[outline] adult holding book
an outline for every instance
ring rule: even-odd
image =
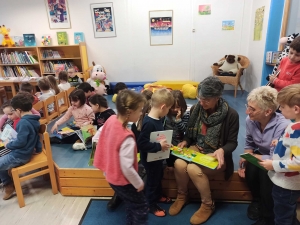
[[[271,145],[272,140],[277,139],[281,136],[282,133],[290,122],[291,121],[286,120],[282,114],[276,112],[278,107],[277,98],[277,91],[269,86],[263,86],[255,89],[250,92],[247,98],[246,111],[247,116],[246,121],[246,137],[244,151],[246,153],[252,154],[260,160],[271,159],[273,154],[273,148]],[[241,177],[245,177],[253,198],[252,202],[249,206],[247,212],[248,217],[253,220],[257,220],[256,224],[274,224],[272,189],[273,184],[268,175],[267,171],[256,166],[251,163],[247,163],[244,159],[240,159],[240,168],[238,172]]]
[[[193,150],[215,157],[219,163],[218,167],[214,170],[193,163],[189,163],[181,159],[177,159],[174,164],[174,171],[178,189],[177,199],[170,208],[169,215],[177,215],[188,201],[188,183],[190,178],[196,187],[200,194],[202,203],[200,208],[194,214],[190,220],[190,224],[199,224],[203,223],[209,219],[215,209],[214,201],[211,196],[210,186],[208,177],[220,173],[225,173],[226,180],[232,175],[234,167],[233,168],[232,152],[237,148],[237,139],[239,127],[239,117],[236,111],[230,107],[226,101],[221,97],[224,87],[223,83],[216,76],[210,76],[203,80],[198,86],[198,94],[197,98],[199,102],[193,106],[188,123],[184,141],[178,144],[178,147],[188,147]]]

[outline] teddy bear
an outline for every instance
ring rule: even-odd
[[[10,29],[11,28],[6,28],[5,25],[1,25],[3,26],[0,26],[0,34],[4,35],[3,36],[3,40],[1,44],[1,46],[8,47],[15,47],[15,43],[9,35]]]
[[[97,65],[93,62],[92,61],[93,67],[90,67],[87,71],[91,72],[90,73],[90,78],[87,79],[87,82],[93,87],[94,87],[96,93],[100,95],[106,95],[106,89],[105,84],[106,74],[103,66],[97,64]]]
[[[191,84],[184,84],[182,87],[182,91],[184,98],[195,99],[196,99],[197,93],[197,87],[195,87]]]
[[[228,76],[235,76],[238,70],[242,67],[240,63],[239,64],[240,59],[241,58],[236,55],[225,55],[225,59],[213,64],[215,66],[220,66],[218,70],[219,75]]]

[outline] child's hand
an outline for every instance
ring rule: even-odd
[[[272,163],[272,160],[268,159],[266,160],[264,160],[261,162],[258,163],[263,167],[268,170],[274,170]]]
[[[55,123],[52,128],[51,131],[51,133],[54,133],[54,131],[58,132],[58,127],[57,123]]]
[[[9,142],[9,140],[6,140],[3,144],[5,148],[6,146]]]
[[[144,188],[144,184],[143,182],[142,186],[137,189],[137,192],[139,192],[143,190]]]
[[[180,142],[177,146],[180,148],[183,148],[187,146],[187,142],[185,141]]]
[[[162,140],[160,143],[162,152],[163,151],[165,151],[169,149],[170,147],[170,145],[168,144],[166,139]]]
[[[179,120],[181,117],[181,111],[180,109],[177,113],[176,118],[176,120]]]
[[[270,146],[276,146],[278,143],[278,139],[274,139],[274,141],[273,139]]]
[[[37,97],[39,97],[41,94],[41,92],[36,92],[35,95]]]

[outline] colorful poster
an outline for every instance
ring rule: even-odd
[[[254,31],[254,41],[258,41],[262,39],[263,22],[264,16],[265,6],[262,7],[257,9],[255,13]]]
[[[211,5],[199,5],[199,10],[198,11],[199,15],[211,15]]]
[[[233,20],[229,20],[225,21],[222,21],[222,30],[234,30],[235,21]]]
[[[69,12],[67,2],[67,0],[45,0],[46,4],[46,9],[48,17],[49,25],[50,29],[71,28],[71,25]]]

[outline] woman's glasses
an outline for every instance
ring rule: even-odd
[[[197,100],[203,103],[208,104],[211,102],[212,98],[201,98],[197,96],[197,98],[196,96]]]
[[[246,110],[248,110],[250,112],[254,112],[255,110],[255,109],[247,104],[245,104]]]

